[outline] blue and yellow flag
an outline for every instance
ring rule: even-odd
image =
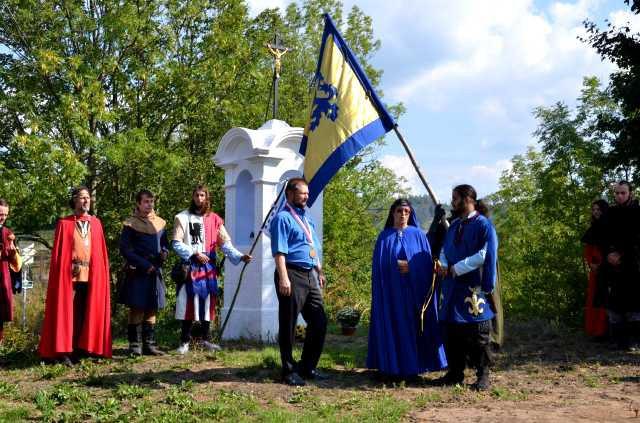
[[[324,14],[325,23],[316,75],[315,93],[311,107],[310,118],[305,128],[299,152],[305,156],[304,167],[304,175],[309,183],[309,193],[308,206],[312,205],[316,198],[339,169],[362,148],[384,135],[395,126],[395,122],[374,91],[369,80],[352,52],[346,44],[329,15]]]

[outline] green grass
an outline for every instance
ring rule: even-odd
[[[287,387],[277,382],[280,370],[279,352],[277,346],[246,342],[227,343],[223,351],[212,353],[197,349],[186,356],[140,357],[115,356],[113,360],[84,360],[72,368],[59,365],[41,365],[31,349],[4,351],[0,356],[9,366],[0,368],[0,422],[41,421],[86,422],[190,422],[211,421],[234,422],[392,422],[420,420],[422,414],[438,409],[442,412],[451,407],[490,405],[494,407],[507,407],[512,402],[526,401],[546,395],[551,397],[569,386],[583,386],[602,389],[622,384],[636,387],[637,357],[601,350],[592,360],[585,353],[591,346],[580,342],[580,335],[549,332],[539,336],[513,340],[508,350],[497,355],[493,384],[489,392],[475,392],[466,384],[450,387],[435,387],[429,383],[443,373],[430,374],[416,381],[383,384],[375,379],[373,373],[365,370],[366,334],[347,337],[330,334],[318,367],[330,376],[330,380],[310,383],[304,388]],[[470,369],[465,376],[467,384],[475,381]],[[117,352],[127,345],[120,340],[114,347]],[[561,348],[568,344],[577,347],[568,352]],[[300,357],[300,344],[293,355]],[[598,395],[599,389],[586,390]]]
[[[31,414],[29,408],[24,406],[20,406],[12,408],[4,408],[8,406],[0,404],[0,422],[4,423],[5,422],[17,422],[27,420]]]
[[[17,385],[9,382],[4,381],[0,381],[0,398],[7,399],[18,399],[18,393],[19,393]]]
[[[524,390],[513,390],[498,386],[494,386],[490,391],[491,396],[497,399],[504,401],[525,401],[528,397],[528,393]]]
[[[40,364],[40,378],[46,380],[50,380],[58,378],[62,376],[68,372],[69,368],[62,364],[58,364],[50,365]]]

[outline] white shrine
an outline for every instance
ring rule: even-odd
[[[248,252],[263,222],[285,181],[290,178],[302,175],[303,157],[298,153],[304,129],[290,126],[285,122],[273,119],[268,121],[258,129],[232,128],[222,138],[213,160],[215,164],[225,170],[225,225],[236,248],[244,253]],[[270,250],[270,239],[267,225],[252,254],[253,260],[247,267],[237,299],[223,336],[223,340],[246,339],[273,342],[277,339],[278,327],[278,303],[274,281],[275,264]],[[224,304],[221,321],[225,319],[237,286],[242,264],[236,266],[225,260],[224,271]],[[316,224],[318,237],[322,241],[322,195],[320,195],[310,210],[311,215]]]

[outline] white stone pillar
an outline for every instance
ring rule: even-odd
[[[298,152],[303,132],[302,128],[293,128],[280,120],[270,120],[257,130],[234,128],[224,134],[213,162],[225,170],[225,224],[237,249],[247,253],[253,240],[249,235],[257,236],[261,225],[277,196],[282,180],[302,174],[303,158]],[[254,259],[246,268],[237,300],[222,339],[248,339],[273,342],[277,339],[278,323],[278,305],[273,276],[275,267],[270,247],[270,238],[262,234],[252,254]],[[226,315],[237,286],[242,264],[236,266],[225,260],[224,273],[224,306],[222,310],[222,320]],[[322,195],[316,201],[310,212],[317,226],[318,237],[322,240]]]

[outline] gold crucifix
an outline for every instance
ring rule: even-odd
[[[282,56],[291,50],[291,49],[280,44],[280,40],[277,34],[274,37],[273,43],[266,43],[265,45],[274,59],[274,69],[272,86],[273,92],[273,119],[276,119],[278,114],[278,93],[281,68]]]
[[[274,43],[267,43],[266,46],[270,53],[274,58],[274,72],[275,78],[279,78],[281,70],[281,62],[282,56],[292,49],[280,45],[279,41],[279,37],[275,36]]]

